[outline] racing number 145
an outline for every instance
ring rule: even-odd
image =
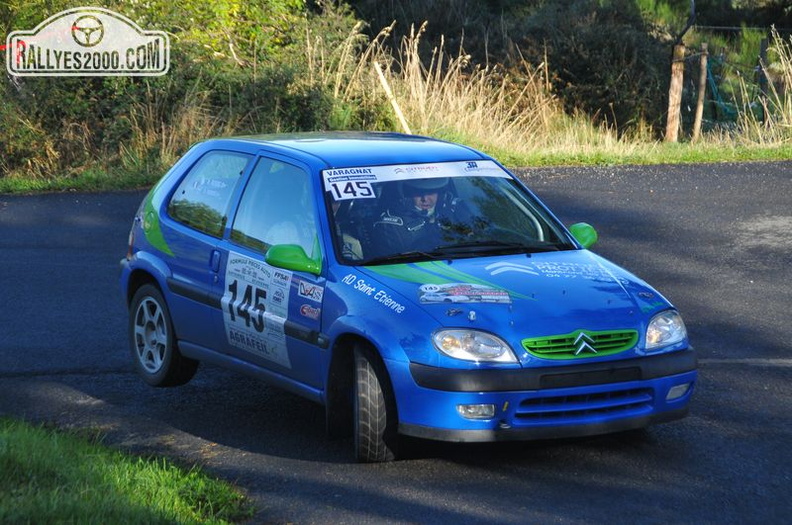
[[[335,201],[359,198],[374,198],[375,196],[371,184],[367,181],[359,181],[355,182],[348,182],[344,183],[334,182],[329,185]]]
[[[258,332],[263,332],[265,325],[264,317],[265,307],[264,302],[266,298],[266,290],[254,286],[250,284],[244,285],[244,290],[239,290],[239,284],[236,279],[228,285],[228,290],[231,294],[231,298],[228,304],[228,309],[232,323],[235,322],[238,315],[245,323],[246,327],[250,328],[252,326]]]

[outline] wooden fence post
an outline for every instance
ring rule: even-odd
[[[766,68],[768,64],[768,57],[767,55],[769,42],[769,38],[763,38],[760,44],[760,48],[758,72],[758,79],[760,94],[760,105],[762,113],[762,117],[761,121],[765,124],[768,120],[767,109],[768,84],[768,80],[766,72]]]
[[[692,141],[695,143],[700,137],[702,124],[703,112],[706,91],[708,54],[708,44],[703,42],[701,47],[700,68],[700,73],[698,87],[697,100],[694,124],[693,128]]]
[[[680,117],[682,93],[684,70],[684,64],[685,48],[684,44],[678,44],[674,46],[671,70],[671,79],[669,91],[669,98],[667,124],[665,138],[665,142],[677,142],[681,121]]]

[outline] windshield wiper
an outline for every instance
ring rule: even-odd
[[[442,258],[441,254],[434,252],[410,251],[407,252],[375,257],[356,263],[362,266],[392,264],[404,263],[409,262],[414,262],[427,259],[436,260]]]
[[[430,251],[412,251],[375,257],[359,262],[362,266],[404,263],[425,260],[434,260],[447,259],[451,257],[473,257],[484,254],[489,255],[524,253],[537,253],[572,249],[574,246],[560,245],[545,241],[535,241],[530,243],[522,242],[513,242],[494,240],[479,240],[443,245],[437,247]]]
[[[562,250],[567,248],[550,242],[545,241],[523,242],[512,242],[496,240],[478,240],[438,246],[432,253],[437,255],[448,254],[495,253],[536,253]]]

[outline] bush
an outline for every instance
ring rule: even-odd
[[[341,45],[357,22],[347,9],[318,5],[309,10],[301,0],[230,1],[219,3],[192,1],[176,3],[164,0],[153,0],[143,3],[118,2],[109,6],[146,28],[165,30],[171,34],[171,69],[164,77],[49,77],[14,79],[4,76],[0,88],[4,102],[0,114],[0,128],[7,130],[0,139],[0,177],[21,175],[27,178],[49,179],[93,169],[151,173],[155,177],[196,141],[213,135],[314,130],[368,123],[369,114],[338,105],[329,85],[314,77],[306,47],[306,37],[315,25],[330,48]],[[29,29],[66,6],[58,4],[49,11],[36,3],[3,6],[12,21],[10,29]]]
[[[666,107],[671,46],[655,38],[633,2],[626,0],[599,2],[595,0],[574,0],[549,3],[526,20],[518,46],[523,56],[536,63],[546,62],[553,73],[551,79],[555,92],[563,100],[568,113],[582,109],[598,122],[604,122],[623,133],[646,122],[659,129],[662,125]]]

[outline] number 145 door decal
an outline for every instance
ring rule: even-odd
[[[240,254],[230,252],[225,275],[225,288],[222,300],[224,327],[229,344],[237,348],[257,354],[282,366],[291,368],[287,347],[284,327],[288,313],[289,289],[292,277],[292,272],[273,267],[264,263]]]

